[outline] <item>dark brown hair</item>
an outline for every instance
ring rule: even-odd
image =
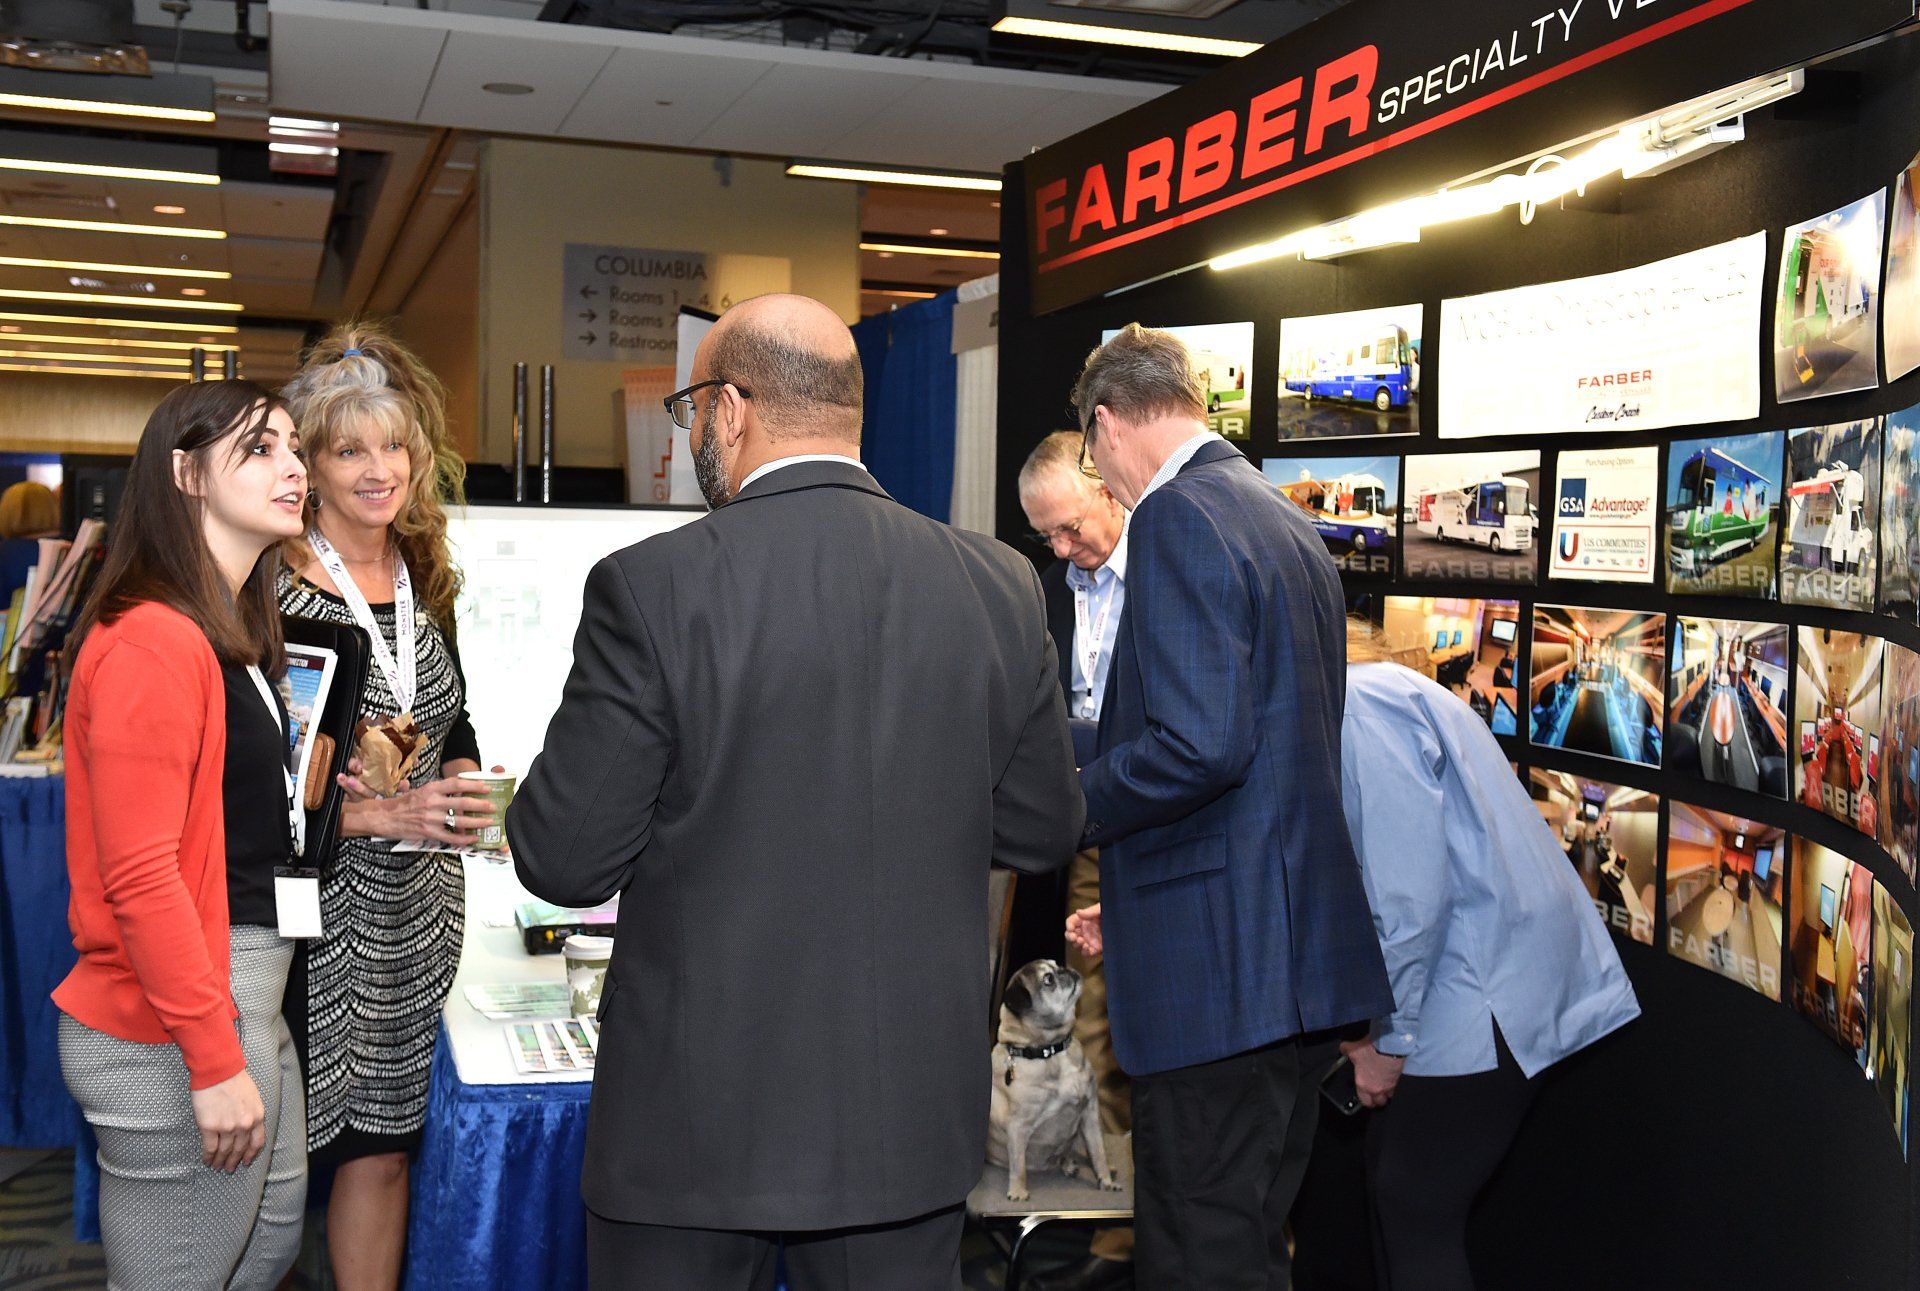
[[[160,602],[186,615],[199,626],[223,664],[257,664],[276,679],[285,672],[285,649],[275,584],[279,567],[278,545],[267,547],[237,595],[231,597],[202,531],[205,502],[176,485],[173,452],[186,453],[189,473],[208,480],[222,444],[235,459],[260,442],[270,412],[284,405],[266,389],[247,380],[212,380],[180,386],[162,399],[147,421],[132,460],[118,517],[113,523],[103,567],[74,633],[75,647],[96,624],[111,623],[140,603]]]

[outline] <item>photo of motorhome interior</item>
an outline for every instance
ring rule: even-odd
[[[1920,620],[1920,405],[1893,412],[1884,421],[1879,553],[1881,610],[1911,624]],[[1916,312],[1920,312],[1920,300],[1916,300]]]
[[[1684,803],[1670,802],[1666,862],[1667,945],[1669,953],[1754,989],[1772,1000],[1780,999],[1787,845],[1784,829]]]
[[[1873,897],[1873,995],[1867,1072],[1888,1112],[1904,1155],[1909,1152],[1911,1007],[1914,939],[1912,925],[1884,885],[1875,882]]]
[[[1537,809],[1558,840],[1610,930],[1649,946],[1653,942],[1659,798],[1645,791],[1536,767],[1529,772],[1529,788]]]
[[[1824,847],[1800,839],[1794,859],[1793,933],[1790,943],[1792,970],[1791,1001],[1795,1007],[1866,1066],[1871,1003],[1872,875],[1866,867]]]
[[[1393,660],[1427,676],[1462,699],[1499,735],[1518,735],[1517,676],[1520,668],[1519,607],[1515,601],[1457,598],[1389,596],[1384,599],[1381,633],[1383,643]]]
[[[1798,744],[1795,792],[1800,801],[1874,837],[1878,834],[1877,782],[1880,774],[1884,641],[1874,636],[1803,626],[1798,629],[1798,660],[1794,702]]]
[[[1666,621],[1663,615],[1542,605],[1535,607],[1532,636],[1530,710],[1533,743],[1656,767],[1660,766],[1666,697],[1662,674],[1666,658]]]
[[[1788,794],[1787,629],[1783,625],[1683,617],[1678,619],[1670,675],[1670,715],[1666,756],[1668,768],[1713,782],[1784,799]]]
[[[1911,879],[1920,855],[1920,653],[1891,643],[1885,646],[1883,700],[1885,714],[1882,755],[1878,769],[1880,841]]]

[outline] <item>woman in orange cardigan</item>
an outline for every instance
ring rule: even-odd
[[[277,932],[274,870],[293,855],[286,711],[267,679],[285,673],[273,545],[301,532],[306,479],[290,417],[264,388],[238,380],[197,383],[171,392],[152,413],[136,451],[104,566],[78,628],[82,639],[65,716],[71,925],[80,961],[57,990],[60,1056],[67,1084],[99,1139],[102,1231],[111,1286],[126,1291],[275,1287],[297,1255],[306,1189],[302,1082],[280,1006],[294,947]]]

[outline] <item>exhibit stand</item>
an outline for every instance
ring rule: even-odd
[[[1202,371],[1210,423],[1261,468],[1338,561],[1352,610],[1377,622],[1390,656],[1443,684],[1490,723],[1613,935],[1645,1010],[1641,1021],[1555,1070],[1471,1231],[1476,1273],[1490,1291],[1918,1286],[1910,1147],[1914,872],[1920,841],[1920,54],[1913,3],[1675,0],[1552,6],[1360,0],[1281,41],[1009,168],[1003,210],[999,535],[1025,530],[1013,478],[1036,441],[1073,420],[1067,397],[1088,351],[1132,321],[1179,331]]]

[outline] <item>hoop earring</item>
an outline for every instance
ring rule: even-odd
[[[322,507],[323,500],[317,489],[309,489],[307,496],[307,500],[316,511]]]

